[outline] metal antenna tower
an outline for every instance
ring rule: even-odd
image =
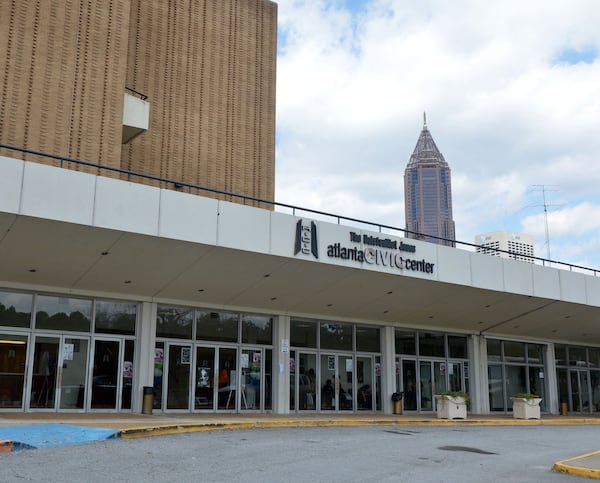
[[[545,225],[545,242],[547,249],[547,259],[551,260],[550,242],[548,220],[548,206],[556,206],[554,205],[548,205],[546,198],[546,192],[551,191],[559,191],[555,189],[547,189],[556,185],[533,185],[535,189],[532,191],[541,191],[543,200],[543,204]]]

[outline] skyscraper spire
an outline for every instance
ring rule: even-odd
[[[411,232],[406,235],[410,238],[416,238],[454,247],[455,227],[452,212],[451,175],[449,166],[436,145],[427,127],[426,116],[424,111],[423,116],[423,128],[405,171],[405,211],[406,229]],[[438,237],[446,240],[440,240],[430,237]]]

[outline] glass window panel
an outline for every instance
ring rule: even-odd
[[[461,336],[447,336],[448,341],[449,357],[454,358],[459,358],[464,359],[468,358],[467,343],[467,337]]]
[[[567,366],[566,346],[562,345],[555,345],[555,353],[556,365],[559,366]]]
[[[221,312],[202,310],[196,312],[196,340],[232,342],[238,342],[239,313]]]
[[[25,378],[25,368],[27,349],[27,337],[16,335],[0,334],[0,408],[22,408],[23,402],[23,393]]]
[[[416,335],[415,332],[408,331],[396,330],[395,333],[395,349],[397,354],[416,355],[416,344],[415,339]]]
[[[36,298],[36,329],[43,329],[73,331],[90,332],[92,313],[92,300],[52,296],[38,295]]]
[[[322,349],[347,350],[353,350],[352,339],[352,330],[353,326],[349,324],[321,323],[320,326],[320,345]]]
[[[505,368],[506,379],[507,401],[506,401],[508,410],[512,410],[512,401],[510,398],[516,395],[528,392],[526,377],[526,366],[516,366],[506,365]]]
[[[543,346],[536,344],[527,344],[528,360],[529,363],[541,364],[543,361]]]
[[[192,326],[194,315],[194,309],[182,307],[166,306],[159,305],[157,309],[157,324],[156,333],[157,337],[191,339],[192,333]]]
[[[154,388],[153,409],[162,409],[162,396],[163,380],[164,358],[164,342],[156,342],[155,346],[154,367]]]
[[[242,317],[242,342],[244,343],[272,345],[272,334],[273,320],[271,317],[267,316],[244,314]]]
[[[588,348],[589,365],[596,368],[600,367],[600,349],[594,348]]]
[[[317,348],[317,324],[314,322],[292,319],[290,323],[290,345],[296,347],[302,347]]]
[[[29,328],[31,323],[31,316],[33,301],[33,295],[31,294],[14,293],[6,292],[0,292],[0,326],[24,327]]]
[[[444,336],[440,334],[430,333],[419,333],[419,352],[420,356],[426,356],[443,357],[445,356],[444,341]]]
[[[504,341],[504,357],[506,362],[525,362],[525,343],[509,341]]]
[[[600,411],[600,371],[590,371],[590,377],[592,396],[592,411],[596,412]]]
[[[587,367],[586,353],[586,349],[583,347],[568,347],[569,365],[574,366],[583,367]]]
[[[380,329],[375,327],[356,327],[356,351],[373,352],[380,352]]]
[[[127,335],[135,335],[135,327],[137,311],[137,305],[133,303],[110,301],[96,301],[95,324],[95,333],[107,333]]]
[[[494,339],[487,339],[487,353],[488,361],[501,361],[501,341]]]

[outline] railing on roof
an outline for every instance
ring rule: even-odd
[[[411,239],[426,240],[431,239],[441,241],[447,244],[483,250],[487,253],[491,251],[508,254],[510,258],[537,262],[544,266],[552,266],[582,273],[588,273],[594,276],[600,276],[600,269],[596,269],[564,262],[537,257],[490,247],[483,247],[477,244],[444,238],[412,231],[392,226],[312,209],[222,190],[137,172],[80,160],[64,156],[56,155],[0,143],[0,148],[51,159],[61,162],[59,167],[64,168],[64,163],[70,163],[116,173],[124,175],[129,182],[134,178],[146,179],[171,185],[178,190],[186,188],[189,193],[198,192],[206,192],[230,197],[242,200],[244,205],[248,202],[270,205],[276,208],[291,210],[291,215],[298,216],[303,213],[327,219],[334,219],[338,225],[342,222],[357,224],[361,226],[374,228],[370,231],[376,231],[383,234],[406,236]]]

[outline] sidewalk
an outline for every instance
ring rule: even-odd
[[[316,414],[312,415],[238,414],[156,414],[149,415],[116,413],[0,413],[0,453],[33,447],[44,447],[76,444],[116,437],[127,439],[192,432],[223,430],[294,427],[393,426],[497,426],[560,425],[600,425],[600,417],[588,416],[561,416],[545,415],[539,420],[517,420],[508,415],[479,416],[470,414],[466,420],[448,420],[438,419],[433,415],[414,414],[404,415],[362,414]],[[600,450],[557,462],[552,469],[556,471],[589,478],[600,479]],[[7,439],[3,434],[15,434],[15,430],[26,438],[35,435],[35,441],[43,440],[44,446],[29,445],[25,442]],[[61,435],[65,431],[70,433],[66,436]]]

